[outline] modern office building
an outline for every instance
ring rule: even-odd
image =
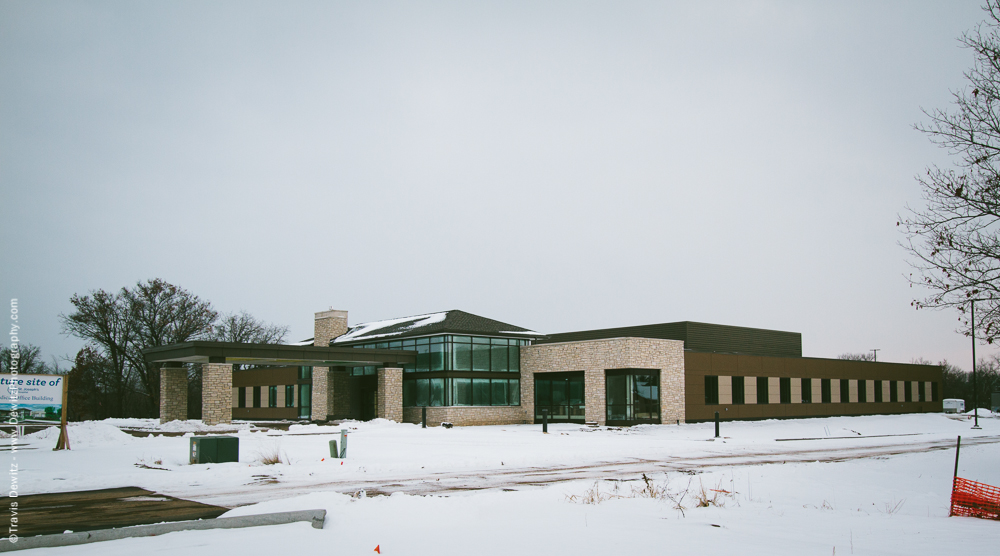
[[[716,411],[726,420],[941,411],[941,368],[937,366],[802,357],[800,333],[690,322],[681,322],[553,334],[545,334],[461,311],[448,311],[348,326],[346,310],[317,312],[314,338],[292,347],[197,342],[147,350],[147,361],[167,364],[161,375],[161,419],[181,418],[180,363],[205,363],[203,413],[209,423],[236,419],[297,419],[317,421],[382,418],[417,423],[425,411],[429,426],[447,422],[457,425],[511,424],[549,421],[621,425],[675,423],[713,419]],[[233,364],[254,366],[250,369],[233,371]]]

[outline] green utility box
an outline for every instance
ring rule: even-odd
[[[190,464],[237,462],[239,455],[239,439],[234,436],[222,435],[220,436],[200,436],[190,438]]]

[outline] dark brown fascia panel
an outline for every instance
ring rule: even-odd
[[[146,363],[164,363],[168,362],[197,363],[222,362],[235,364],[293,366],[380,366],[391,365],[398,366],[415,363],[416,353],[410,350],[364,349],[337,347],[292,346],[288,345],[232,343],[205,341],[194,341],[142,350]]]

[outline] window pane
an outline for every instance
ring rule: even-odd
[[[509,401],[510,405],[520,405],[519,379],[511,379],[509,382]]]
[[[733,404],[745,404],[745,377],[741,376],[732,376],[732,392]]]
[[[565,379],[552,380],[552,405],[565,405],[568,392],[568,380]]]
[[[452,405],[467,406],[472,405],[472,379],[464,378],[451,379],[453,384],[452,401]]]
[[[783,377],[779,379],[779,399],[780,403],[785,404],[791,404],[791,378]]]
[[[430,345],[430,370],[435,371],[444,370],[444,344],[440,343]]]
[[[452,369],[455,370],[462,370],[467,371],[472,370],[472,357],[471,344],[462,342],[457,342],[453,344],[454,355]]]
[[[415,405],[421,407],[429,405],[429,379],[417,379],[414,381],[416,384]]]
[[[519,372],[519,347],[515,346],[510,346],[508,349],[508,365],[509,371],[515,372]]]
[[[473,349],[473,371],[489,371],[489,364],[490,346],[487,344],[476,344],[474,343],[472,347]]]
[[[551,404],[551,380],[545,379],[536,379],[535,384],[535,402],[536,406],[546,406]]]
[[[628,392],[627,377],[624,375],[607,376],[606,382],[607,394],[607,420],[625,420],[627,416],[628,398]]]
[[[294,385],[285,385],[285,407],[294,407]]]
[[[840,379],[840,399],[841,403],[849,403],[850,399],[849,392],[849,381],[846,379]]]
[[[769,404],[769,392],[768,377],[756,377],[757,385],[757,404]]]
[[[393,342],[389,342],[389,348],[392,349],[401,349],[401,341],[391,341]]]
[[[481,406],[490,405],[490,399],[491,395],[490,388],[490,379],[473,379],[473,405]]]
[[[496,372],[504,372],[508,371],[508,347],[505,345],[501,346],[493,345],[491,349],[491,357],[490,370]]]
[[[493,379],[491,382],[491,405],[507,405],[507,388],[508,384],[506,379]]]
[[[577,405],[584,404],[584,381],[581,379],[570,379],[569,384],[569,390],[568,403],[570,404]]]
[[[429,345],[418,345],[415,348],[417,352],[416,361],[416,372],[428,371],[430,363]]]
[[[415,341],[411,339],[407,340],[403,340],[402,343],[402,349],[412,349],[415,345]]]
[[[430,406],[440,406],[444,405],[444,378],[436,378],[434,379],[430,379]]]
[[[472,341],[475,344],[489,344],[490,342],[490,338],[474,337],[473,336]]]
[[[812,379],[808,378],[801,378],[801,399],[802,403],[812,403]]]
[[[719,403],[718,396],[718,376],[705,376],[705,405],[716,405]]]
[[[268,386],[268,408],[277,408],[277,386]]]
[[[379,342],[381,343],[377,343],[375,347],[378,349],[387,349],[388,347],[388,343],[386,342]]]
[[[238,407],[242,408],[246,408],[246,388],[240,387],[238,390]]]

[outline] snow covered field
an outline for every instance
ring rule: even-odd
[[[552,425],[545,436],[537,425],[427,429],[382,421],[344,424],[350,432],[347,460],[329,459],[328,440],[339,437],[339,427],[292,426],[289,431],[253,431],[247,424],[235,433],[240,437],[240,463],[187,465],[188,437],[132,437],[117,427],[175,431],[203,429],[200,423],[171,423],[161,428],[154,421],[126,420],[81,423],[70,426],[71,452],[52,452],[54,429],[24,438],[32,449],[18,451],[20,494],[131,486],[234,508],[227,516],[323,507],[329,512],[324,530],[315,530],[305,523],[239,530],[187,532],[46,550],[54,554],[128,554],[153,551],[198,554],[253,554],[283,550],[338,554],[371,554],[377,544],[383,554],[543,554],[570,551],[586,554],[626,554],[636,550],[683,554],[929,554],[965,550],[994,553],[1000,536],[1000,522],[947,517],[956,435],[963,439],[959,476],[1000,486],[1000,418],[980,418],[981,431],[970,430],[971,422],[933,414],[723,423],[722,440],[713,440],[712,424],[646,426],[623,429],[591,429],[575,425]],[[268,466],[259,461],[277,453],[284,463]],[[697,507],[701,490],[716,503]]]

